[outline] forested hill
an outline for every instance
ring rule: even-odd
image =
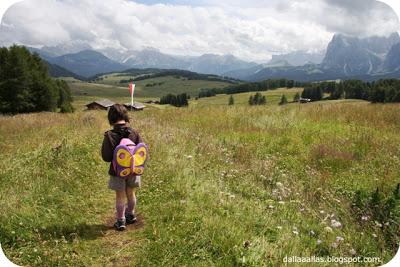
[[[70,89],[68,85],[65,81],[53,79],[49,76],[48,66],[37,54],[33,54],[24,47],[14,45],[9,48],[0,48],[0,114],[12,114],[49,111],[73,112],[72,100]]]
[[[151,78],[155,78],[169,76],[177,76],[186,78],[189,80],[199,80],[216,81],[232,83],[236,83],[240,81],[241,80],[211,74],[201,74],[189,71],[181,70],[167,70],[156,73],[145,75],[135,78],[134,81],[138,81],[147,79]]]
[[[66,77],[72,77],[78,80],[85,80],[87,79],[66,69],[62,67],[55,64],[52,64],[46,61],[44,62],[47,64],[48,70],[50,76],[55,78]]]
[[[175,77],[186,78],[189,80],[200,80],[209,81],[224,82],[234,84],[240,82],[240,80],[228,77],[221,76],[210,74],[201,74],[194,72],[182,70],[174,69],[167,70],[163,69],[150,68],[146,69],[140,69],[134,68],[132,69],[128,69],[119,73],[118,76],[124,77],[125,76],[131,76],[130,80],[122,80],[121,83],[126,83],[131,81],[134,82],[150,79],[171,76]],[[101,73],[89,78],[87,79],[91,81],[95,81],[105,75],[112,74],[116,73]]]

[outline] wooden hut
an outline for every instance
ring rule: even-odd
[[[307,103],[311,102],[311,99],[304,98],[300,98],[299,101],[301,103]]]
[[[107,99],[102,99],[104,100],[100,100],[92,102],[86,105],[87,109],[90,110],[106,110],[110,107],[115,104],[115,103]]]
[[[144,104],[135,102],[135,104],[134,102],[132,106],[131,103],[125,103],[124,105],[128,110],[139,111],[143,111],[146,106]]]

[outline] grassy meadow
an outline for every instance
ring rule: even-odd
[[[399,240],[399,202],[396,198],[396,187],[400,180],[400,106],[395,104],[380,105],[359,101],[339,101],[278,106],[279,98],[284,92],[290,101],[299,89],[267,91],[267,106],[247,106],[248,94],[235,95],[235,106],[228,106],[228,96],[224,95],[191,101],[189,108],[150,108],[142,112],[131,113],[134,128],[138,129],[149,147],[151,157],[142,180],[142,188],[137,192],[139,222],[124,232],[117,232],[112,229],[114,214],[114,193],[107,188],[109,166],[101,160],[100,149],[103,133],[109,128],[105,111],[82,112],[80,105],[91,96],[81,96],[78,111],[73,114],[42,113],[0,118],[0,242],[8,258],[18,265],[39,266],[281,266],[285,256],[354,256],[377,257],[387,263],[397,251]],[[113,90],[112,100],[125,100]],[[87,90],[110,90],[106,87]],[[331,266],[331,264],[316,264],[316,266]]]
[[[189,80],[184,77],[166,76],[164,77],[151,78],[135,82],[136,86],[135,92],[135,96],[140,97],[160,98],[162,96],[168,94],[174,94],[187,93],[193,97],[197,96],[201,89],[222,88],[231,84],[219,81],[195,80]],[[101,80],[96,81],[96,83],[71,83],[70,85],[74,94],[94,96],[108,96],[106,97],[119,96],[121,93],[125,95],[128,87],[128,83],[121,84],[120,80],[128,80],[136,77],[131,75],[127,76],[123,76],[117,73],[115,74],[102,75]]]

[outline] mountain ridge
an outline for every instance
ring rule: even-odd
[[[380,77],[400,78],[398,70],[400,69],[400,37],[398,33],[394,33],[386,37],[380,37],[376,36],[365,38],[360,38],[348,36],[341,34],[335,34],[328,45],[325,57],[320,64],[306,64],[302,66],[294,66],[290,67],[286,66],[266,66],[262,68],[252,68],[245,70],[240,70],[241,74],[237,71],[224,74],[232,77],[250,81],[257,81],[269,79],[276,79],[283,78],[301,81],[315,81],[345,79],[360,78],[366,80],[374,80]]]
[[[317,59],[319,55],[300,51],[274,56],[267,64],[259,64],[242,60],[232,55],[205,54],[200,56],[180,56],[165,54],[154,48],[147,48],[140,51],[119,51],[113,48],[96,51],[91,49],[54,57],[61,52],[56,49],[47,47],[43,50],[34,48],[30,50],[37,53],[48,62],[59,66],[80,76],[90,77],[100,73],[106,73],[122,71],[133,68],[144,69],[154,68],[167,70],[172,69],[184,70],[204,74],[210,74],[230,77],[241,80],[256,81],[268,79],[284,78],[302,81],[316,81],[328,79],[347,79],[353,77],[363,77],[367,79],[383,76],[399,77],[397,72],[400,68],[400,37],[397,32],[385,37],[376,36],[364,38],[360,38],[339,34],[333,36],[327,47],[325,55],[321,62],[317,64],[311,60],[314,55]],[[304,65],[294,65],[285,59],[300,60]]]

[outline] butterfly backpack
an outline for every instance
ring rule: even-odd
[[[118,146],[114,150],[114,154],[112,164],[117,176],[123,178],[131,176],[139,176],[143,174],[144,170],[145,164],[148,158],[148,148],[146,144],[142,143],[136,144],[128,138],[123,138],[120,142]]]

